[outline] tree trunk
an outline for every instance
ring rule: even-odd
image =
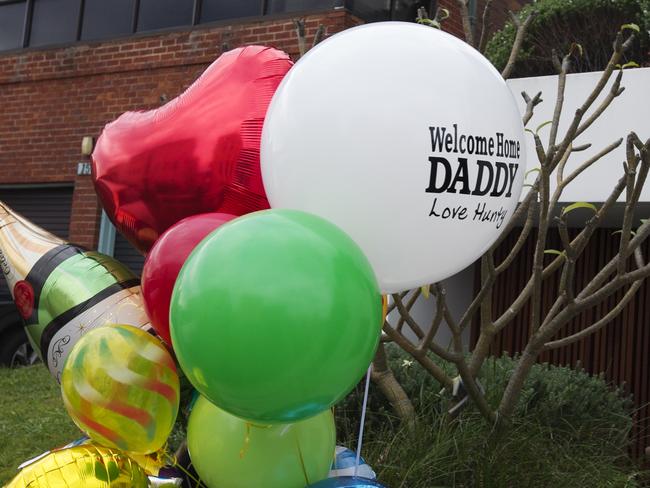
[[[388,364],[384,344],[381,342],[374,358],[371,378],[379,387],[382,392],[390,402],[395,412],[405,425],[409,426],[413,426],[415,421],[415,411],[411,401],[395,377]]]
[[[522,354],[510,378],[505,390],[498,409],[499,421],[508,421],[515,409],[525,382],[534,364],[535,364],[541,348],[537,343],[535,335],[528,344]]]

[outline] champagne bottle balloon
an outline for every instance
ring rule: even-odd
[[[0,201],[0,265],[19,313],[23,320],[28,339],[55,378],[59,381],[65,360],[77,340],[88,330],[110,323],[128,324],[150,331],[151,327],[143,306],[138,278],[127,268],[112,257],[71,244],[37,226]]]

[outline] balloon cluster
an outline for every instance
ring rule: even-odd
[[[332,407],[359,382],[373,358],[387,309],[384,294],[426,284],[461,270],[495,239],[515,204],[522,183],[517,149],[522,133],[517,110],[502,79],[476,52],[451,36],[417,25],[388,23],[352,29],[321,43],[293,68],[288,55],[271,48],[252,46],[224,53],[184,94],[158,110],[125,114],[105,127],[93,155],[93,181],[107,215],[127,238],[147,255],[140,290],[116,263],[81,251],[62,254],[58,242],[44,244],[46,264],[36,261],[24,280],[15,280],[14,299],[47,338],[47,348],[59,347],[61,390],[69,415],[90,438],[87,444],[56,450],[24,468],[13,486],[25,486],[34,478],[40,486],[147,486],[143,475],[160,476],[160,458],[179,411],[178,366],[199,393],[188,417],[187,444],[191,461],[203,483],[215,488],[381,487],[371,469],[349,450],[337,448]],[[419,78],[435,85],[472,87],[479,80],[482,104],[496,114],[489,125],[464,102],[449,119],[439,97],[399,107],[394,89]],[[450,171],[459,122],[463,122],[461,141],[486,141],[484,159],[493,155],[486,123],[508,150],[494,165],[483,159],[470,169],[467,157],[458,158],[458,169]],[[123,303],[112,295],[131,288],[139,311],[145,310],[155,333],[130,314],[117,314]],[[348,84],[338,82],[347,78],[373,91],[389,90],[369,104],[351,99]],[[414,111],[398,140],[392,140],[391,110]],[[470,204],[491,216],[471,225],[467,218]],[[419,61],[437,57],[445,69],[443,75]],[[49,344],[58,331],[75,329],[58,347]],[[434,206],[456,208],[438,222]],[[386,218],[400,227],[395,237],[389,237]],[[79,277],[72,288],[65,288],[73,269]],[[40,274],[36,296],[28,277]],[[84,289],[82,305],[73,302],[79,288]],[[409,50],[415,61],[405,62],[401,50]],[[464,232],[472,228],[472,240],[463,243]],[[491,184],[494,201],[484,202]],[[426,216],[421,218],[422,197],[426,200]],[[486,204],[501,206],[493,215]],[[394,74],[392,65],[404,63]]]

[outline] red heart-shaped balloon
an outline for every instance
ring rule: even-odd
[[[183,93],[161,108],[142,112],[127,112],[104,128],[93,153],[93,181],[101,202],[108,216],[122,234],[144,254],[148,251],[161,233],[184,218],[201,213],[218,212],[240,215],[269,207],[260,174],[259,153],[261,133],[265,115],[273,94],[292,63],[287,54],[272,48],[257,46],[249,46],[229,51],[221,56]]]

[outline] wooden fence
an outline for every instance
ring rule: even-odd
[[[599,331],[589,337],[566,347],[543,353],[539,361],[560,365],[575,366],[578,361],[584,369],[593,374],[603,372],[608,381],[623,387],[626,392],[633,395],[636,408],[631,450],[633,455],[638,458],[643,457],[646,446],[650,446],[650,409],[648,405],[650,398],[650,286],[647,280],[619,316]],[[493,297],[493,308],[495,318],[503,313],[523,288],[531,274],[535,237],[531,235],[513,264],[496,280]],[[576,285],[580,290],[618,250],[619,235],[613,233],[614,229],[599,229],[594,235],[577,264],[575,272]],[[521,352],[529,335],[530,302],[495,339],[491,353],[495,355]],[[558,336],[568,335],[584,328],[598,320],[623,296],[624,289],[596,307],[586,311],[572,320]],[[559,277],[557,273],[544,282],[542,307],[549,311],[557,292]],[[519,234],[515,231],[504,242],[495,254],[496,264],[503,260]],[[546,248],[561,250],[561,243],[556,231],[551,230]],[[472,329],[472,345],[477,340],[479,324],[475,322]],[[644,255],[648,260],[650,246],[647,241],[642,248]],[[549,255],[545,258],[550,262],[556,255]]]

